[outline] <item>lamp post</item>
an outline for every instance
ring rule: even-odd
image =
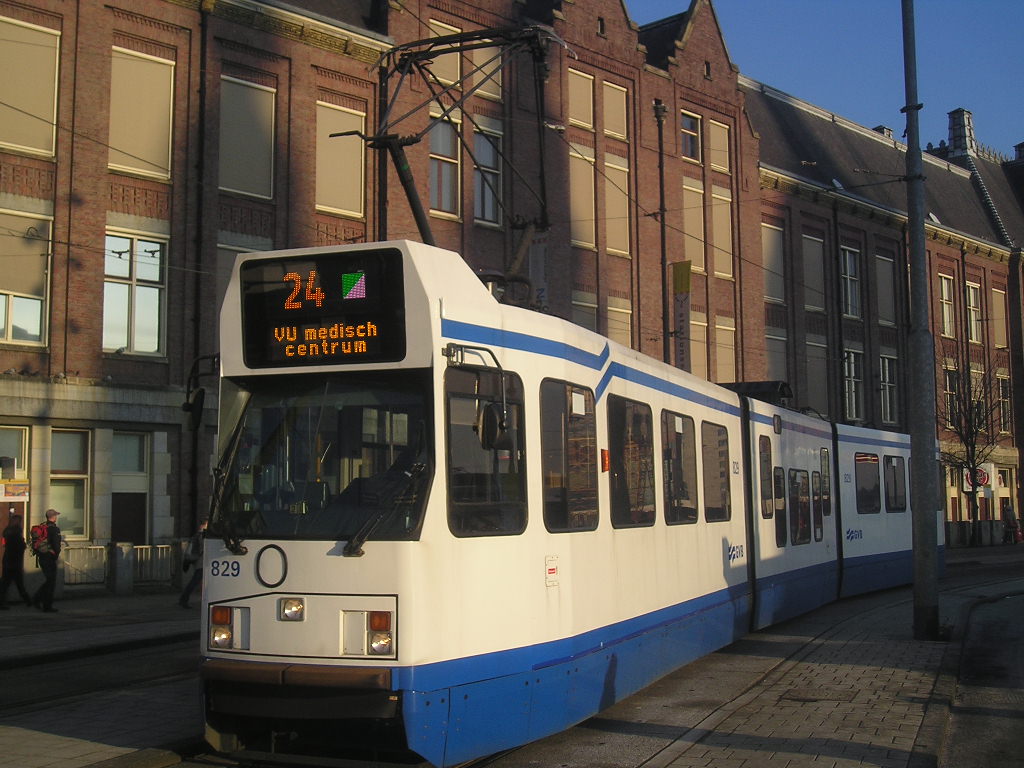
[[[657,124],[659,183],[659,208],[658,215],[660,226],[660,248],[661,270],[660,286],[662,305],[663,359],[667,363],[671,363],[670,324],[669,319],[669,304],[666,286],[667,280],[667,245],[665,179],[664,124],[667,112],[667,107],[661,100],[656,98],[653,102],[653,110]]]

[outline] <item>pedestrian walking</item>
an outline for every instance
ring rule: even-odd
[[[59,512],[53,508],[46,510],[44,523],[38,526],[33,526],[32,537],[33,552],[36,556],[38,566],[43,571],[44,582],[35,593],[32,600],[33,605],[45,612],[57,612],[53,605],[54,593],[56,586],[57,566],[62,542],[60,530],[56,522]]]
[[[13,583],[25,605],[31,607],[32,602],[24,584],[24,553],[27,545],[22,527],[22,517],[16,514],[11,514],[9,518],[9,524],[3,531],[2,535],[4,546],[2,561],[2,577],[0,577],[0,610],[8,610],[6,603],[6,597],[9,586]]]
[[[193,572],[188,582],[180,595],[178,603],[183,608],[189,608],[189,600],[192,593],[201,583],[203,572],[202,560],[203,556],[204,534],[207,527],[207,522],[203,521],[191,539],[185,553],[182,570],[187,571],[189,567],[193,567]]]

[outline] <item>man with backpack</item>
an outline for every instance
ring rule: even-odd
[[[36,556],[38,565],[43,572],[45,580],[33,597],[33,605],[45,612],[57,612],[53,605],[53,598],[56,585],[57,565],[62,542],[60,530],[56,522],[59,512],[51,508],[46,511],[44,523],[33,526],[30,532],[32,551]]]

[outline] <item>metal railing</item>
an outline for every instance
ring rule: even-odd
[[[110,545],[73,545],[62,548],[63,579],[64,585],[106,585],[110,577],[110,559],[112,550]],[[180,555],[182,545],[178,544],[129,546],[122,550],[131,561],[131,571],[134,584],[172,584],[175,564],[181,562]]]

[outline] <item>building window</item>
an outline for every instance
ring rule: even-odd
[[[436,117],[431,120],[433,124],[430,130],[430,207],[433,212],[458,216],[460,199],[460,161],[458,131],[457,125],[445,118]]]
[[[733,253],[732,198],[731,191],[726,187],[712,185],[712,244],[714,256],[713,263],[715,274],[722,277],[731,278],[733,274]]]
[[[593,86],[594,78],[590,75],[569,68],[568,73],[568,115],[569,123],[587,129],[593,129],[594,122],[593,103]]]
[[[980,285],[972,283],[966,283],[966,292],[967,330],[968,341],[977,343],[981,343],[983,339],[982,333],[981,310],[981,292]]]
[[[628,159],[614,155],[605,155],[605,225],[606,247],[609,252],[626,255],[630,253],[629,182]]]
[[[316,173],[315,204],[318,209],[362,218],[365,212],[365,156],[364,141],[357,135],[341,136],[331,135],[348,132],[365,133],[365,113],[320,101],[316,102]]]
[[[957,422],[959,409],[959,376],[957,370],[948,368],[943,370],[943,394],[945,410],[945,417],[946,425],[951,426]]]
[[[806,364],[807,368],[805,400],[806,404],[823,416],[829,414],[828,393],[828,358],[827,347],[822,344],[808,342],[806,346]]]
[[[721,171],[730,172],[729,126],[710,120],[708,124],[709,144],[709,161],[712,168]]]
[[[684,258],[690,261],[693,269],[705,270],[705,255],[704,186],[702,180],[683,177],[682,197],[683,213],[683,246]]]
[[[1002,433],[1010,433],[1013,427],[1012,416],[1012,396],[1010,378],[1002,375],[997,375],[996,379],[997,385],[997,393],[999,401],[999,431]]]
[[[105,271],[103,317],[103,350],[123,353],[156,354],[162,353],[166,255],[167,243],[158,240],[123,234],[107,234],[105,242]]]
[[[735,319],[720,316],[716,318],[715,337],[716,382],[721,383],[736,382],[736,339]]]
[[[894,258],[878,254],[875,261],[875,281],[877,301],[877,317],[880,323],[894,326],[896,322],[896,305],[895,301],[897,276],[895,270]]]
[[[502,185],[501,160],[502,142],[503,137],[500,131],[500,124],[492,125],[495,121],[488,121],[484,123],[482,118],[476,118],[480,128],[474,134],[474,156],[476,163],[474,174],[474,216],[476,221],[492,224],[499,224],[501,215]]]
[[[593,150],[577,144],[571,144],[569,158],[570,192],[570,220],[571,240],[574,245],[590,248],[596,247],[595,209],[595,174]]]
[[[596,295],[592,292],[573,289],[571,297],[572,311],[572,322],[591,331],[598,331],[597,325],[598,307]]]
[[[50,240],[51,220],[17,213],[0,211],[0,240],[2,247],[4,269],[0,273],[0,341],[40,345],[45,341],[46,298],[48,294],[47,279],[49,271],[51,245]]]
[[[13,480],[25,481],[28,477],[26,460],[27,456],[28,436],[28,429],[21,427],[0,427],[0,481]],[[4,495],[13,496],[10,490],[4,487]]]
[[[681,112],[680,116],[681,148],[681,157],[697,162],[701,161],[701,117],[687,112]]]
[[[605,135],[624,140],[628,139],[627,106],[627,90],[619,86],[605,82],[602,89],[603,97],[603,127]]]
[[[841,270],[842,304],[843,314],[848,317],[858,318],[862,317],[860,286],[860,254],[858,250],[844,246],[841,250]]]
[[[163,179],[170,178],[173,108],[174,62],[115,47],[112,51],[109,127],[109,147],[108,164],[111,169],[136,173]]]
[[[63,534],[70,538],[88,538],[89,532],[89,432],[80,430],[55,430],[51,434],[50,506],[61,513],[60,526]]]
[[[954,280],[952,276],[939,274],[940,292],[939,298],[940,306],[941,332],[942,336],[951,338],[955,337],[954,288]]]
[[[276,89],[243,80],[222,75],[219,132],[219,189],[269,199],[273,197],[273,169],[275,142],[275,111]]]
[[[705,380],[709,380],[708,349],[708,325],[705,313],[691,312],[690,331],[690,372],[696,376]]]
[[[788,343],[784,331],[780,329],[771,329],[766,335],[766,379],[770,381],[789,381],[788,366]]]
[[[897,380],[897,359],[890,356],[880,356],[880,394],[882,423],[893,424],[898,421]]]
[[[632,313],[631,300],[619,297],[609,296],[607,300],[606,315],[607,337],[627,347],[632,345],[631,325]]]
[[[461,77],[461,58],[459,53],[453,52],[435,56],[429,70],[436,80],[443,85],[448,85],[458,82]],[[461,33],[460,29],[435,20],[429,20],[430,37],[443,37]]]
[[[473,64],[476,69],[477,85],[476,94],[499,102],[502,97],[502,88],[503,78],[501,48],[494,47],[476,49],[472,51],[472,58]]]
[[[805,234],[802,237],[802,253],[804,284],[804,300],[805,308],[813,310],[825,310],[824,249],[824,240],[818,237]]]
[[[992,294],[991,319],[990,323],[993,334],[993,342],[997,348],[1006,348],[1008,345],[1006,303],[1006,292],[998,289],[993,289]]]
[[[859,351],[846,349],[844,353],[844,395],[845,417],[848,421],[861,421],[864,415],[863,368],[863,353]]]
[[[761,227],[762,241],[762,258],[764,273],[765,296],[767,300],[785,303],[786,298],[785,287],[784,252],[784,230],[780,227],[762,223]]]
[[[57,75],[60,36],[57,31],[0,17],[0,70],[9,74],[0,79],[0,146],[51,157],[55,150]]]

